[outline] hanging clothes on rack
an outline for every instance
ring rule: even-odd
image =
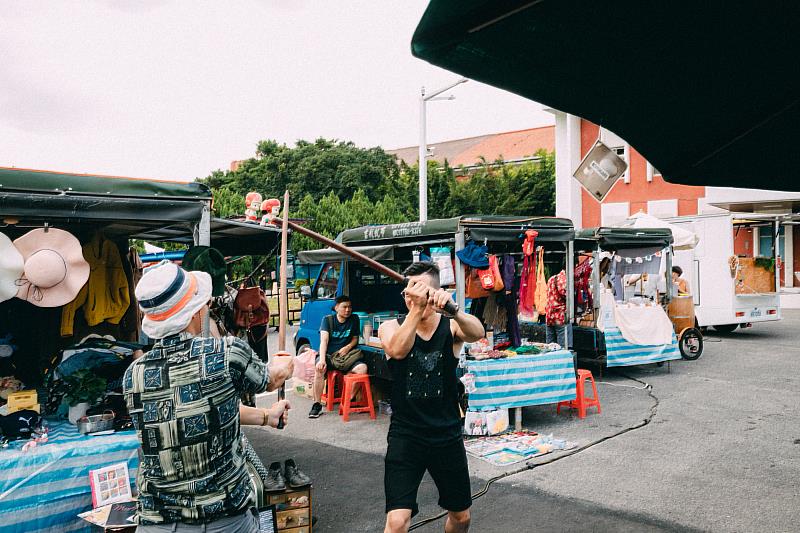
[[[522,245],[524,259],[520,282],[519,297],[519,305],[520,311],[523,315],[530,316],[534,315],[534,304],[537,280],[536,279],[535,239],[538,235],[538,232],[534,230],[525,230],[525,239]]]
[[[501,294],[502,304],[506,311],[507,320],[506,331],[513,346],[517,347],[521,345],[521,337],[518,319],[518,312],[517,299],[514,292],[515,270],[514,258],[509,254],[505,254],[502,258],[501,272],[505,289]]]
[[[535,313],[537,317],[546,313],[547,299],[547,282],[545,274],[544,247],[540,246],[538,249],[538,257],[536,273],[536,288],[534,300],[535,306]]]
[[[104,321],[114,324],[118,324],[127,311],[131,301],[128,282],[117,245],[98,232],[92,237],[91,241],[82,247],[82,252],[91,269],[89,278],[76,297],[62,309],[61,337],[73,335],[75,313],[82,306],[86,322],[89,326],[95,326]]]
[[[575,296],[576,312],[581,314],[587,310],[593,308],[593,297],[591,291],[591,277],[593,269],[591,259],[588,258],[580,263],[574,268],[574,278]]]

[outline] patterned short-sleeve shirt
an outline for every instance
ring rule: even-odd
[[[565,271],[562,270],[559,274],[553,276],[548,280],[547,287],[546,322],[547,325],[563,325],[566,320],[566,278]]]
[[[138,478],[140,523],[205,523],[220,517],[237,514],[252,504],[252,490],[244,462],[239,420],[239,398],[243,392],[258,393],[266,389],[269,380],[267,368],[244,341],[233,336],[221,339],[193,337],[184,333],[161,340],[146,354],[127,369],[123,379],[123,392],[140,441],[141,459]]]

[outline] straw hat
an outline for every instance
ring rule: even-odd
[[[17,295],[18,288],[16,281],[21,278],[24,268],[24,261],[22,256],[8,237],[0,232],[0,302],[5,301]]]
[[[160,339],[182,332],[189,324],[194,314],[204,307],[211,299],[212,283],[210,275],[199,271],[187,271],[166,260],[162,263],[149,269],[142,277],[136,287],[135,294],[144,315],[141,328],[147,336],[154,339]]]
[[[62,306],[72,301],[89,278],[90,266],[83,256],[81,245],[77,238],[66,231],[53,228],[33,230],[15,240],[14,244],[24,260],[24,273],[17,282],[18,288],[17,297],[40,307],[55,307]]]

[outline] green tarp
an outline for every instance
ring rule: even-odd
[[[574,231],[572,222],[567,219],[551,217],[498,216],[466,216],[447,219],[432,219],[425,222],[416,222],[382,225],[370,225],[343,231],[336,239],[344,244],[365,243],[386,244],[411,244],[438,238],[451,240],[460,229],[464,229],[467,236],[475,240],[506,241],[519,241],[526,229],[536,229],[539,233],[538,239],[548,241],[567,241],[572,239]]]
[[[160,235],[178,235],[190,241],[193,224],[199,223],[204,207],[210,203],[211,195],[207,186],[196,183],[181,183],[48,172],[19,169],[0,168],[0,219],[17,222],[7,225],[2,231],[14,239],[31,228],[48,224],[83,236],[101,228],[109,237],[149,238],[145,236],[156,230]]]
[[[0,191],[25,192],[33,192],[74,195],[117,196],[132,198],[169,198],[192,199],[211,199],[211,193],[207,186],[194,182],[185,183],[162,180],[141,179],[84,174],[65,173],[0,167]]]
[[[316,264],[334,261],[351,260],[351,258],[339,251],[332,248],[325,248],[321,249],[298,252],[297,256],[299,261],[304,264]],[[377,245],[375,246],[360,246],[350,247],[354,250],[372,259],[382,261],[393,261],[395,246],[389,245]]]
[[[666,228],[620,228],[601,227],[578,230],[575,236],[575,250],[594,250],[599,243],[601,250],[611,251],[632,248],[667,248],[673,241],[672,232]]]
[[[800,118],[800,77],[796,74],[800,45],[800,3],[769,1],[644,2],[640,0],[620,0],[615,2],[502,0],[431,0],[416,29],[410,46],[415,56],[469,78],[513,92],[558,110],[581,116],[618,134],[655,166],[668,181],[693,185],[713,185],[799,191],[800,154],[794,137]]]

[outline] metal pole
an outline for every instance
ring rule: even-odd
[[[420,97],[420,118],[418,170],[419,174],[419,221],[424,223],[427,219],[427,166],[426,162],[427,152],[426,129],[426,107],[425,88],[422,86]]]
[[[465,279],[464,268],[457,254],[455,257],[455,269],[456,291],[456,300],[460,310],[465,308]],[[463,228],[460,228],[458,232],[455,235],[455,252],[462,250],[465,246],[465,233]]]

